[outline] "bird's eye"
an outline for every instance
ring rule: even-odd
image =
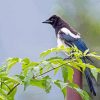
[[[55,21],[55,19],[53,18],[49,19],[52,21]]]

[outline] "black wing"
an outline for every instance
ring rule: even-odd
[[[74,45],[80,50],[83,52],[88,49],[86,45],[81,38],[75,38],[69,35],[70,34],[64,34],[66,33],[63,32],[59,33],[59,36],[62,41],[63,39],[66,44]]]

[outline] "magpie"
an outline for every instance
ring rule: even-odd
[[[58,16],[56,15],[51,16],[50,18],[43,22],[44,23],[46,23],[52,25],[55,30],[57,41],[58,46],[63,45],[67,47],[70,47],[74,45],[81,51],[84,52],[88,49],[87,45],[85,44],[80,35],[80,33],[79,33],[66,22]],[[93,78],[91,74],[91,72],[89,68],[86,68],[84,72],[86,77],[87,82],[91,93],[95,96],[96,96],[96,92],[93,84]],[[83,57],[82,60],[85,64],[86,62],[87,59],[91,61],[93,61],[88,57]]]

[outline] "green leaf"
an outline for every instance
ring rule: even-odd
[[[80,94],[83,99],[84,100],[90,100],[90,98],[87,92],[79,88],[75,88],[76,91]]]
[[[72,65],[72,66],[80,71],[82,71],[83,70],[84,71],[87,66],[87,64],[82,62],[80,59],[77,59],[77,61],[74,61],[69,64]],[[81,69],[82,67],[82,70]]]
[[[11,58],[7,59],[7,72],[17,63],[20,61],[20,58]]]
[[[22,70],[27,69],[25,68],[33,67],[39,65],[39,63],[37,62],[30,61],[30,59],[28,58],[24,58],[22,61]]]
[[[70,67],[65,65],[64,65],[64,67],[62,67],[62,75],[65,83],[67,80],[71,82],[73,81],[74,70]]]
[[[61,68],[59,67],[57,68],[55,68],[54,71],[54,75],[56,75]]]
[[[30,85],[39,87],[40,88],[44,89],[43,82],[43,80],[35,79],[31,79],[30,81]]]
[[[32,80],[33,74],[32,69],[31,69],[29,70],[28,71],[28,72],[24,80],[24,90],[27,90],[25,89],[29,86],[30,82],[31,78]]]
[[[59,65],[64,64],[67,62],[62,59],[53,59],[49,61],[50,63],[55,64],[61,64]]]
[[[30,85],[39,87],[45,90],[47,93],[50,92],[51,88],[51,78],[48,76],[46,76],[40,80],[39,79],[37,80],[38,79],[33,79],[30,81]]]
[[[62,74],[64,82],[67,82],[68,78],[68,69],[66,67],[62,67]]]
[[[7,68],[6,64],[3,64],[0,68],[0,73],[3,72],[5,72]]]
[[[6,94],[6,91],[4,89],[0,88],[0,95],[3,95],[4,97],[8,96]]]
[[[0,78],[8,76],[7,75],[7,73],[5,72],[0,72]]]
[[[18,81],[12,77],[9,77],[7,76],[2,78],[5,80],[7,81],[5,82],[9,81],[10,84],[10,82],[14,83],[18,83]]]
[[[100,56],[98,55],[92,54],[94,53],[90,53],[86,55],[92,57],[93,57],[99,60],[100,60]]]
[[[0,100],[5,100],[4,96],[0,95]]]
[[[65,83],[59,80],[56,80],[54,81],[55,85],[56,85],[60,88],[65,98],[66,94],[66,86],[70,87],[70,88],[74,89],[80,94],[83,99],[84,100],[89,100],[90,98],[88,94],[86,94],[88,93],[78,87],[79,86],[73,83]]]
[[[66,89],[67,83],[65,83],[59,80],[55,80],[54,83],[57,87],[59,87],[62,92],[65,98],[66,94]]]
[[[85,64],[86,66],[87,67],[91,69],[96,68],[94,65],[89,64]]]
[[[14,89],[14,90],[9,93],[11,94],[7,95],[7,99],[10,100],[16,100],[14,98],[17,91],[17,87],[15,88]]]
[[[16,78],[15,78],[18,82],[23,83],[25,78],[25,76],[23,75],[15,75]]]
[[[30,67],[28,66],[32,67],[37,66],[40,64],[37,62],[32,62],[34,61],[30,62],[31,63],[27,66]]]
[[[69,48],[65,48],[62,44],[62,46],[49,49],[48,50],[41,53],[40,56],[42,58],[43,58],[50,54],[50,53],[57,52],[63,50],[67,51],[65,50]]]
[[[45,88],[45,90],[48,94],[50,92],[51,88],[51,78],[48,76],[47,76],[43,78],[44,82],[43,80],[43,85]]]
[[[21,62],[24,64],[28,65],[30,63],[30,59],[28,58],[24,58],[24,60],[23,58]]]
[[[45,51],[40,54],[40,57],[43,58],[50,54],[52,52],[50,48],[49,50]]]
[[[70,62],[70,66],[71,66],[80,71],[81,71],[85,69],[87,67],[85,66],[84,66],[82,62],[78,63],[73,61],[74,62]],[[82,70],[81,69],[82,67]]]
[[[22,71],[25,76],[26,76],[27,73],[30,68],[34,68],[36,66],[40,64],[37,62],[30,61],[30,59],[28,58],[24,58],[22,61]]]

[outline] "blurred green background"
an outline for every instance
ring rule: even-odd
[[[90,49],[90,51],[94,51],[98,53],[100,56],[100,0],[59,0],[59,3],[58,3],[56,11],[58,15],[59,15],[63,18],[68,22],[70,23],[70,25],[74,27],[77,31],[81,33],[81,35],[83,38],[85,42]],[[97,95],[96,97],[92,97],[93,100],[100,100],[100,94],[99,96],[100,92],[100,74],[98,77],[98,81],[95,85],[97,91]],[[94,59],[93,59],[95,62],[96,67],[100,67],[100,62],[99,62]],[[87,86],[86,79],[84,83],[84,88],[88,90],[86,91],[89,91]]]

